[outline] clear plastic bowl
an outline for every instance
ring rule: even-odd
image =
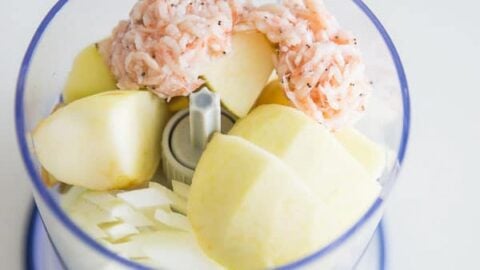
[[[52,8],[40,24],[31,41],[22,63],[18,79],[15,106],[16,130],[22,157],[31,179],[35,201],[51,240],[66,268],[71,269],[145,269],[146,267],[116,255],[96,242],[72,222],[57,202],[57,195],[54,190],[49,190],[42,182],[38,163],[29,140],[29,133],[41,119],[47,116],[53,107],[59,100],[66,78],[76,54],[87,45],[108,36],[112,29],[120,19],[126,18],[135,0],[59,0]],[[367,72],[374,84],[375,89],[365,117],[358,123],[357,127],[377,142],[388,146],[395,154],[380,181],[384,187],[381,195],[370,208],[367,213],[340,237],[326,247],[279,269],[352,269],[367,246],[383,214],[385,201],[394,182],[405,154],[409,131],[409,101],[406,77],[398,54],[390,38],[379,21],[361,0],[326,0],[326,4],[344,28],[352,30],[358,38],[367,66]]]

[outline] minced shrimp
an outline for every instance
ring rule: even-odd
[[[147,88],[163,98],[187,95],[204,83],[199,77],[199,69],[212,59],[229,52],[231,48],[231,37],[234,21],[234,16],[229,2],[222,0],[144,0],[138,2],[131,11],[129,20],[120,22],[113,32],[113,36],[100,44],[100,51],[106,58],[112,71],[117,78],[119,89],[132,89]]]
[[[257,7],[247,2],[242,4],[233,0],[175,0],[171,2],[164,0],[144,0],[137,3],[130,15],[130,20],[121,22],[114,31],[112,38],[101,44],[101,50],[108,58],[112,71],[119,80],[119,87],[137,89],[143,87],[149,88],[163,98],[189,94],[203,83],[199,69],[212,59],[230,51],[232,33],[237,31],[256,30],[264,33],[272,43],[278,44],[278,54],[275,60],[276,70],[286,94],[295,106],[330,129],[336,129],[354,122],[364,111],[367,97],[372,90],[365,77],[365,68],[357,48],[357,40],[348,32],[341,29],[337,21],[326,9],[321,0],[286,0],[279,4],[269,4]]]
[[[342,30],[336,20],[325,8],[321,0],[287,0],[280,4],[270,4],[254,8],[248,8],[250,12],[243,22],[243,29],[253,28],[265,34],[270,41],[278,44],[279,52],[276,61],[276,70],[287,96],[296,107],[331,129],[336,129],[354,122],[365,109],[366,98],[371,91],[370,85],[367,81],[365,74],[365,68],[357,48],[357,40],[349,33]]]

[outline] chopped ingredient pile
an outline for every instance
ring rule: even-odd
[[[204,67],[212,60],[230,52],[233,32],[254,30],[264,33],[271,43],[277,45],[276,70],[286,95],[296,107],[330,129],[336,130],[353,123],[365,111],[366,100],[372,88],[365,75],[365,68],[357,46],[357,39],[340,27],[334,16],[330,14],[320,0],[286,0],[279,4],[270,4],[259,6],[220,0],[147,0],[138,2],[131,12],[129,20],[120,22],[113,32],[113,36],[100,44],[100,48],[118,81],[118,86],[123,89],[147,88],[163,98],[188,95],[202,85],[204,81],[201,77]]]

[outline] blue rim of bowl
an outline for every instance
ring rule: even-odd
[[[100,254],[121,264],[124,266],[137,269],[150,269],[150,268],[122,257],[112,252],[97,242],[82,230],[62,211],[60,207],[55,201],[43,183],[41,177],[36,169],[28,148],[23,105],[25,85],[32,57],[39,42],[44,32],[54,17],[69,0],[58,0],[43,19],[35,32],[27,49],[21,65],[17,82],[15,100],[15,119],[17,140],[24,164],[36,190],[45,202],[48,208],[53,212],[57,219],[77,237],[87,245],[91,247]],[[403,162],[408,142],[410,122],[410,104],[407,79],[398,53],[390,37],[383,26],[378,19],[362,0],[352,0],[364,13],[371,21],[377,29],[383,38],[389,50],[394,63],[401,88],[401,92],[403,103],[403,126],[397,158],[400,165]],[[277,269],[292,269],[309,263],[317,259],[334,250],[358,230],[379,208],[384,201],[379,197],[370,208],[366,214],[353,226],[341,236],[322,249],[304,258],[292,263],[280,267]]]

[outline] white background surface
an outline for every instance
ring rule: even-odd
[[[426,269],[480,269],[479,249],[480,237],[480,168],[479,163],[480,141],[480,15],[478,1],[468,0],[447,1],[443,0],[365,0],[383,23],[391,35],[403,60],[409,81],[412,104],[412,126],[409,149],[401,176],[389,203],[386,219],[388,269],[395,270]],[[0,80],[2,88],[0,93],[0,260],[2,269],[23,269],[24,234],[30,203],[29,184],[18,153],[14,133],[13,103],[16,78],[22,56],[35,29],[54,1],[50,0],[1,0],[0,5],[0,35]]]

